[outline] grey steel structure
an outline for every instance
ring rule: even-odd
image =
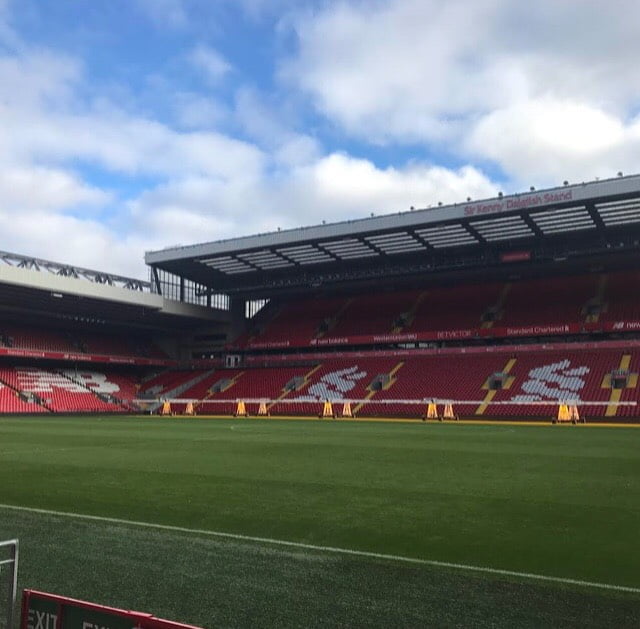
[[[0,551],[4,551],[6,554],[0,554],[0,576],[7,574],[6,584],[4,578],[0,580],[0,588],[4,584],[5,592],[0,591],[0,601],[2,601],[2,607],[0,607],[0,629],[13,629],[15,615],[17,596],[17,580],[18,570],[19,548],[18,540],[8,540],[10,541],[0,542]]]
[[[143,292],[150,292],[151,286],[148,282],[137,279],[104,272],[97,271],[75,266],[13,253],[0,251],[0,262],[12,267],[50,273],[54,275],[79,279],[94,283],[120,287],[125,289]]]
[[[371,284],[423,281],[459,274],[488,276],[492,273],[505,273],[515,266],[557,271],[561,263],[563,272],[584,269],[584,265],[624,266],[637,256],[640,240],[640,175],[620,176],[615,178],[570,185],[513,195],[500,195],[491,199],[405,211],[387,215],[294,229],[147,252],[145,260],[149,266],[152,291],[162,293],[165,277],[172,277],[199,287],[199,294],[225,294],[237,300],[270,298],[279,294]]]

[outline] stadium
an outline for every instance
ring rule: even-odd
[[[147,252],[148,282],[7,252],[0,254],[0,465],[2,481],[0,539],[20,538],[19,586],[203,626],[636,626],[640,616],[638,521],[640,322],[640,175],[620,177],[445,205]],[[61,601],[45,599],[60,616]]]

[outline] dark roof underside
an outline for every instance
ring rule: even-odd
[[[214,292],[234,294],[249,298],[267,297],[284,292],[299,292],[311,288],[386,281],[392,282],[439,273],[475,271],[482,268],[510,266],[526,262],[543,266],[572,260],[582,264],[589,260],[616,265],[633,263],[640,240],[640,189],[577,201],[573,199],[540,208],[530,207],[497,213],[478,213],[435,222],[423,211],[413,213],[408,222],[404,213],[375,230],[375,220],[364,221],[341,236],[322,235],[322,229],[310,229],[306,239],[304,230],[297,230],[295,241],[287,242],[277,234],[268,234],[261,238],[237,239],[233,248],[227,242],[211,243],[207,254],[207,245],[184,248],[181,255],[148,254],[147,260],[152,268],[164,270],[204,285]]]

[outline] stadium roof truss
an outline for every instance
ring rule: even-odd
[[[150,292],[151,284],[141,280],[64,264],[38,258],[0,251],[0,261],[9,266],[24,269],[50,273],[59,276],[85,280],[97,284],[104,284],[141,292]]]
[[[578,252],[580,243],[586,247],[606,247],[608,239],[619,240],[623,230],[626,237],[633,235],[637,244],[640,231],[640,176],[632,176],[563,187],[519,195],[503,196],[488,200],[424,209],[349,221],[281,231],[147,253],[146,258],[159,291],[158,269],[209,287],[213,291],[231,294],[264,295],[284,289],[375,277],[425,271],[442,266],[444,259],[457,266],[477,264],[478,259],[500,261],[500,253],[523,250],[533,254],[538,248],[559,243],[573,243],[572,250]]]
[[[153,294],[151,282],[8,252],[0,251],[0,310],[3,317],[58,320],[87,324],[125,324],[151,330],[191,328],[195,325],[225,322],[229,314],[221,310],[192,303],[181,303],[174,298]]]

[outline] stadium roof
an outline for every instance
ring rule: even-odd
[[[120,287],[125,289],[151,293],[151,284],[145,281],[106,272],[92,270],[76,266],[24,255],[8,252],[0,251],[0,263],[11,267],[49,273],[53,275],[83,280],[94,283]]]
[[[7,252],[0,252],[0,315],[13,318],[36,317],[84,323],[121,324],[151,328],[192,327],[197,324],[226,321],[228,317],[227,313],[198,305],[182,303],[151,292],[151,283],[139,280]]]
[[[640,175],[634,175],[555,188],[512,195],[501,195],[491,199],[406,211],[393,214],[299,228],[149,252],[144,256],[157,278],[157,271],[162,270],[204,285],[213,291],[251,295],[265,295],[286,287],[316,285],[361,278],[426,271],[441,266],[446,259],[456,266],[477,265],[479,259],[506,261],[509,254],[522,254],[521,259],[533,259],[535,246],[545,245],[550,255],[559,256],[563,250],[548,245],[574,243],[580,243],[593,254],[595,247],[610,248],[609,237],[640,233]]]

